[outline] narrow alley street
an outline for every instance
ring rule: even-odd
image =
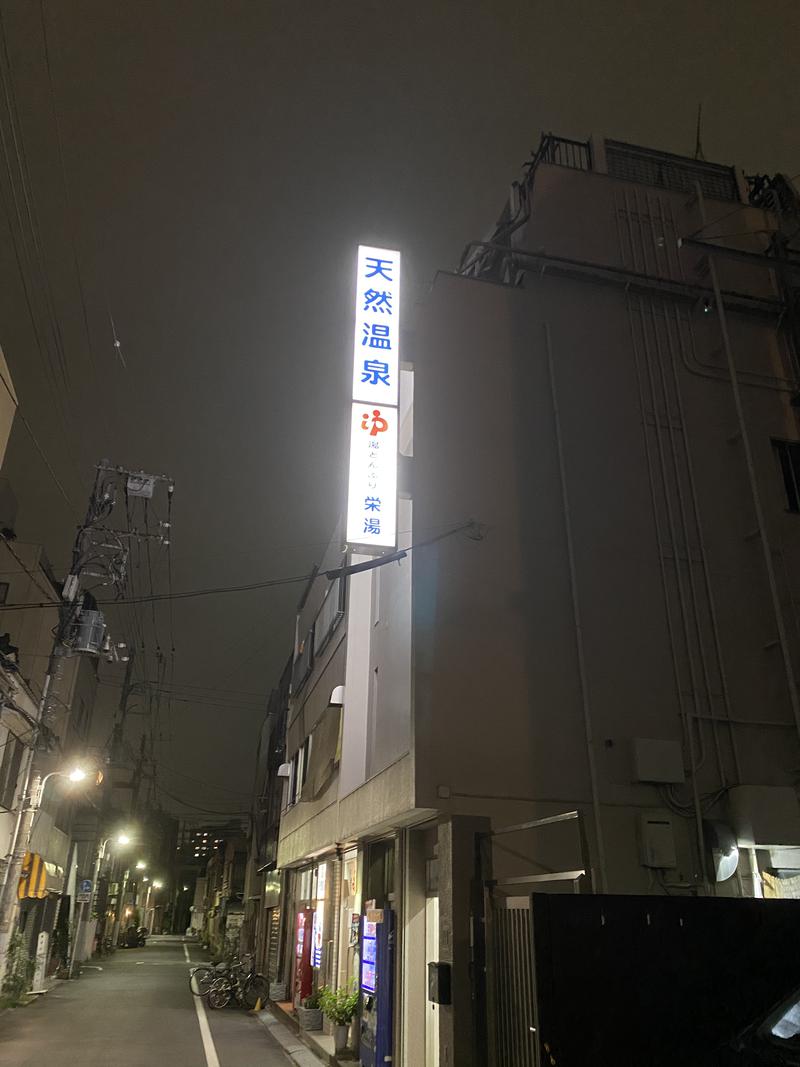
[[[88,967],[77,981],[58,983],[40,1002],[0,1015],[0,1064],[9,1067],[34,1067],[53,1062],[84,1067],[141,1067],[144,1063],[181,1067],[289,1067],[290,1060],[256,1017],[237,1009],[212,1011],[190,993],[188,978],[190,966],[204,959],[200,946],[184,938],[152,937],[145,949],[117,951],[112,959],[101,961],[102,971]]]

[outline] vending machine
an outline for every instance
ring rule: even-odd
[[[363,996],[363,1005],[360,1036],[360,1062],[363,1067],[383,1067],[392,1062],[393,1034],[395,918],[393,910],[387,909],[366,912],[363,923],[360,985]]]
[[[294,993],[294,1001],[295,1007],[299,1006],[305,998],[311,995],[313,974],[311,963],[313,914],[312,909],[305,909],[296,914],[295,955]]]

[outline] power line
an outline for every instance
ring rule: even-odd
[[[136,605],[145,603],[193,598],[202,596],[223,594],[250,591],[307,581],[310,575],[303,575],[272,579],[242,585],[207,588],[176,593],[171,596],[167,594],[157,594],[153,596],[141,596],[127,597],[106,601],[98,601],[98,605],[103,608],[119,605]],[[29,604],[3,605],[1,610],[24,610],[49,607],[50,604]]]
[[[734,208],[728,212],[716,218],[703,223],[699,228],[689,235],[689,238],[695,238],[710,227],[726,220],[741,211],[754,208],[755,205],[748,202],[743,204],[739,204]],[[791,176],[788,181],[792,182],[800,177],[800,173]],[[706,239],[710,238],[712,239],[717,235],[706,235]]]
[[[210,809],[193,804],[171,793],[162,786],[160,786],[160,791],[166,796],[185,807],[204,813],[222,816],[234,817],[239,816],[249,816],[250,810],[243,810],[221,811],[217,809]]]
[[[188,780],[204,786],[208,788],[233,794],[242,797],[250,797],[252,793],[235,790],[208,782],[207,780],[199,779],[179,771],[162,763],[161,765],[164,770],[171,774],[175,774]]]
[[[30,437],[60,493],[74,515],[79,516],[79,511],[68,495],[62,484],[58,478],[48,458],[38,440],[24,413],[20,410],[19,401],[2,371],[0,371],[0,379],[16,408],[16,417],[19,418]]]
[[[56,591],[45,589],[39,582],[35,574],[27,566],[15,550],[11,539],[0,533],[0,541],[5,544],[9,551],[40,592],[45,596],[53,595],[56,598],[47,605],[50,607],[57,607],[60,601],[57,597]],[[0,610],[3,610],[1,605]]]
[[[40,11],[45,61],[53,117],[54,121],[64,196],[64,205],[69,227],[70,240],[85,333],[87,340],[87,352],[94,380],[98,382],[99,378],[89,321],[85,289],[77,250],[75,217],[72,206],[56,99],[55,87],[52,74],[45,10],[45,0],[40,0]],[[112,438],[104,403],[98,405],[107,437]]]
[[[118,605],[158,602],[251,591],[305,582],[317,577],[327,577],[330,581],[347,573],[353,573],[355,568],[372,569],[398,561],[411,552],[431,545],[444,539],[469,530],[473,531],[472,540],[482,540],[485,535],[483,526],[473,520],[469,520],[439,534],[382,557],[376,557],[367,564],[359,564],[323,572],[312,571],[305,574],[264,580],[238,585],[205,588],[170,594],[156,594],[152,596],[142,596],[117,599],[113,601],[97,601],[100,608]],[[48,604],[19,604],[15,605],[3,605],[3,610],[27,610],[51,606]]]

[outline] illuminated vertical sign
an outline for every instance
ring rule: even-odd
[[[401,257],[398,251],[359,246],[356,291],[348,501],[346,538],[349,543],[367,547],[390,548],[396,546],[398,408],[399,396],[399,305]]]
[[[318,868],[317,879],[317,896],[312,927],[312,937],[311,960],[312,966],[317,968],[321,965],[323,942],[326,887],[327,865],[323,864]]]

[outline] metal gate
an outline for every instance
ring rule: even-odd
[[[489,1009],[494,1025],[490,1027],[490,1062],[498,1067],[502,1064],[515,1067],[537,1067],[535,1022],[536,1014],[533,967],[531,913],[529,907],[503,907],[503,901],[493,900],[491,920],[492,931],[491,942],[490,980],[488,989]]]
[[[587,892],[590,872],[585,834],[581,814],[573,811],[500,829],[485,835],[485,846],[489,846],[493,837],[531,830],[561,822],[576,821],[582,867],[572,870],[500,879],[484,878],[484,899],[487,1021],[489,1067],[537,1067],[548,1061],[540,1059],[532,918],[529,894],[544,883],[562,883],[564,891],[578,893]],[[483,850],[484,870],[490,869],[490,856]],[[519,892],[522,896],[510,895]]]

